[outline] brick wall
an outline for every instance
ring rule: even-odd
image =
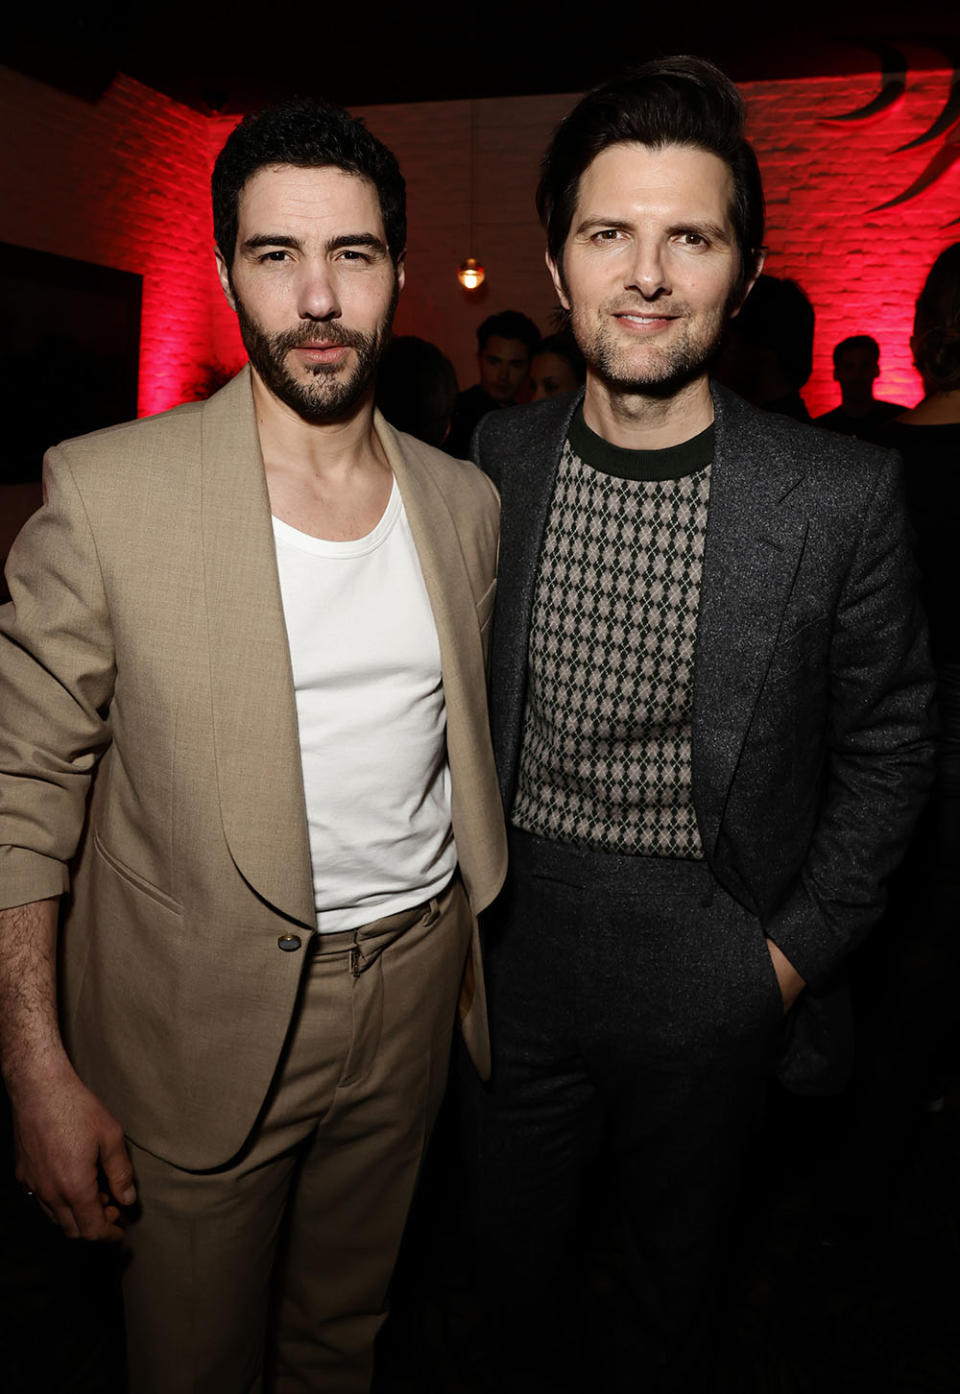
[[[897,207],[877,212],[870,210],[905,191],[923,170],[944,139],[912,150],[893,153],[933,124],[950,92],[950,71],[919,73],[895,108],[865,122],[838,124],[824,118],[862,106],[878,91],[878,79],[868,76],[747,84],[743,89],[749,112],[748,129],[761,161],[768,204],[768,271],[796,278],[812,300],[817,314],[814,371],[804,396],[813,415],[839,404],[839,391],[832,380],[832,348],[839,340],[853,333],[871,333],[881,343],[881,374],[876,395],[913,405],[923,393],[908,351],[914,302],[928,269],[939,251],[960,237],[960,226],[943,226],[960,215],[960,162],[926,192]]]
[[[0,240],[144,275],[141,338],[140,412],[162,410],[186,394],[208,354],[211,257],[203,117],[124,76],[95,104],[86,103],[7,69],[0,69],[0,190]]]
[[[187,395],[212,366],[234,367],[243,359],[235,326],[216,283],[210,246],[208,170],[233,120],[207,119],[124,77],[92,106],[0,68],[0,121],[13,138],[0,144],[0,239],[144,274],[140,407],[144,412],[162,409]],[[814,414],[837,403],[829,355],[835,341],[850,333],[871,332],[883,343],[881,394],[912,404],[920,394],[907,349],[914,297],[935,254],[960,233],[942,226],[960,214],[960,163],[917,200],[877,214],[869,210],[907,187],[925,166],[937,144],[898,154],[890,153],[931,125],[947,96],[949,72],[921,73],[895,109],[862,125],[835,125],[823,117],[866,103],[879,84],[869,76],[745,84],[750,127],[764,171],[769,207],[769,271],[796,277],[813,300],[818,316],[814,374],[805,394]],[[396,328],[437,341],[451,355],[463,386],[474,380],[474,328],[485,315],[506,307],[522,308],[546,330],[554,303],[532,200],[538,162],[549,133],[576,96],[558,95],[356,108],[374,132],[396,151],[408,181],[410,226],[408,277]],[[470,297],[455,280],[456,266],[469,253],[482,259],[489,277],[481,292]],[[473,233],[470,227],[471,170],[473,174]]]

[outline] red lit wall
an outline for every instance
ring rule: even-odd
[[[0,125],[6,136],[0,143],[0,240],[143,274],[140,376],[140,413],[159,411],[187,396],[209,351],[210,277],[211,265],[204,117],[129,79],[121,77],[97,104],[86,103],[8,70],[0,69]]]
[[[97,103],[90,105],[0,67],[0,121],[9,138],[0,144],[0,240],[139,272],[144,276],[140,410],[152,413],[193,395],[214,373],[239,366],[243,350],[217,284],[212,256],[208,184],[211,162],[234,120],[206,118],[124,77]],[[804,394],[814,415],[837,404],[829,353],[837,340],[851,333],[872,332],[882,343],[881,395],[912,404],[920,396],[908,349],[913,300],[932,259],[960,230],[942,226],[960,215],[960,161],[918,199],[879,213],[870,210],[905,189],[921,173],[937,144],[897,154],[890,153],[931,126],[947,97],[951,75],[945,70],[920,74],[894,109],[864,124],[832,125],[824,117],[864,105],[880,86],[871,76],[745,84],[750,129],[763,167],[768,199],[769,271],[798,278],[818,311],[814,374]],[[474,380],[474,329],[485,315],[506,307],[523,308],[547,331],[554,298],[543,264],[543,241],[532,204],[538,161],[551,129],[577,97],[564,95],[356,108],[375,132],[396,150],[409,185],[410,251],[396,328],[432,339],[450,353],[463,386]],[[489,273],[486,287],[471,300],[455,280],[456,265],[469,253],[480,257]]]
[[[813,302],[817,319],[814,372],[804,396],[813,415],[839,404],[839,392],[832,380],[831,348],[841,339],[853,333],[870,333],[881,343],[881,374],[876,395],[913,405],[923,392],[909,355],[914,300],[938,251],[960,238],[960,225],[943,226],[960,216],[960,161],[915,199],[888,210],[871,211],[906,190],[926,167],[944,139],[898,154],[895,150],[928,130],[940,113],[950,91],[951,73],[945,70],[909,77],[906,93],[892,110],[861,123],[838,124],[824,118],[862,106],[879,90],[879,79],[864,76],[744,85],[750,133],[760,157],[768,203],[769,272],[797,279]]]

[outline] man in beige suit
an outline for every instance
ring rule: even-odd
[[[260,1388],[270,1280],[280,1278],[277,1389],[359,1391],[369,1388],[373,1342],[425,1142],[440,1102],[457,999],[466,1040],[482,1073],[489,1057],[475,916],[500,889],[506,852],[487,726],[483,654],[494,596],[498,517],[495,490],[478,471],[394,431],[373,409],[373,380],[403,280],[404,186],[393,156],[347,113],[311,102],[245,118],[221,152],[212,181],[218,266],[223,289],[238,315],[252,366],[209,401],[63,444],[47,455],[44,506],[22,532],[7,567],[13,603],[0,612],[0,1029],[3,1071],[15,1113],[19,1181],[69,1237],[125,1238],[132,1254],[124,1284],[132,1391],[238,1393]]]

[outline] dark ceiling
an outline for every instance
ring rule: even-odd
[[[6,19],[0,42],[0,61],[85,99],[94,101],[120,71],[201,111],[241,112],[293,94],[315,94],[349,105],[581,91],[629,62],[670,52],[695,52],[714,59],[738,81],[879,70],[878,45],[897,45],[913,68],[952,66],[960,54],[960,7],[938,0],[891,4],[881,0],[798,0],[793,8],[770,0],[723,5],[698,1],[648,8],[631,0],[529,2],[367,4],[362,0],[291,6],[288,0],[267,0],[236,11],[155,7],[149,19],[123,6],[104,4],[91,14],[38,11],[39,18]]]

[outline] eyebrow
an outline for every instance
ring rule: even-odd
[[[367,247],[382,254],[386,254],[386,246],[382,239],[369,232],[341,234],[328,240],[326,244],[326,251],[330,252],[349,247]],[[255,234],[243,242],[243,249],[251,251],[267,247],[276,248],[287,248],[293,250],[302,250],[302,241],[294,236],[279,234]]]
[[[603,228],[623,230],[627,230],[633,225],[628,222],[614,218],[605,218],[596,216],[583,220],[575,230],[575,235],[579,235],[589,230]]]
[[[349,247],[366,247],[381,253],[386,253],[386,246],[382,239],[371,233],[365,232],[353,234],[343,234],[329,240],[327,244],[327,250],[331,251]]]

